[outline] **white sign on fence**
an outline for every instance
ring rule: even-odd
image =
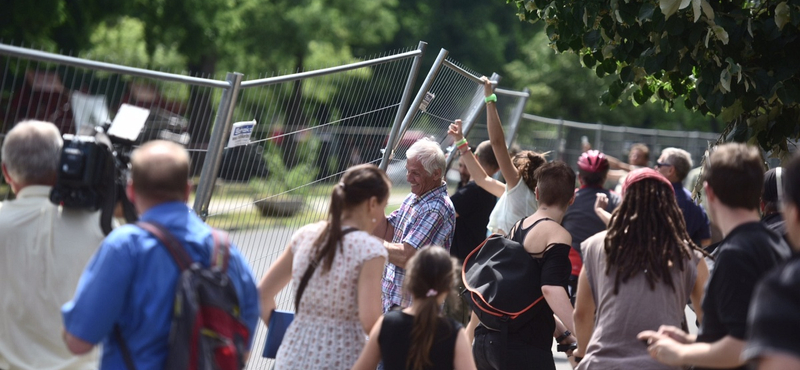
[[[255,125],[257,124],[256,119],[251,121],[247,121],[237,122],[233,124],[231,132],[227,146],[229,148],[248,144]]]

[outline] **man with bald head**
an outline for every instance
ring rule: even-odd
[[[170,326],[179,269],[165,246],[153,235],[135,225],[126,225],[114,230],[105,240],[84,271],[73,300],[62,307],[65,330],[64,341],[72,353],[82,353],[103,342],[101,369],[126,369],[122,349],[126,347],[137,369],[163,369],[167,357]],[[127,187],[127,195],[139,212],[141,220],[162,225],[182,244],[193,260],[208,266],[212,254],[213,242],[212,230],[187,207],[186,203],[190,194],[189,171],[189,155],[183,147],[167,141],[151,141],[134,151],[131,160],[131,177]],[[232,247],[227,272],[238,296],[242,320],[253,334],[259,315],[257,291],[250,269],[236,248]],[[123,338],[125,346],[120,345],[119,337]]]

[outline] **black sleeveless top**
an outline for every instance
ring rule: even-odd
[[[390,311],[385,314],[379,336],[378,341],[385,370],[406,369],[408,354],[409,353],[414,316],[405,313],[401,311]],[[453,369],[454,352],[458,331],[462,327],[460,323],[450,318],[440,317],[432,346],[429,352],[429,356],[432,363],[431,367],[425,369]]]
[[[570,245],[561,243],[552,243],[539,253],[529,253],[531,257],[539,261],[541,268],[541,285],[562,286],[565,290],[571,274],[571,264],[569,257]],[[547,307],[538,315],[529,321],[524,327],[517,331],[508,333],[508,341],[514,343],[520,343],[549,351],[552,346],[555,323],[552,310],[544,299],[541,303]],[[541,218],[525,229],[521,227],[524,219],[517,222],[509,233],[509,238],[523,245],[527,235],[535,226],[544,221],[556,222],[549,218]]]

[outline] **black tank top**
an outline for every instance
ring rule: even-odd
[[[541,277],[541,284],[566,287],[571,271],[571,263],[568,256],[571,246],[563,243],[550,243],[541,253],[529,253],[531,257],[539,261],[542,268]],[[520,330],[509,334],[508,340],[513,343],[515,342],[529,345],[549,351],[552,345],[555,323],[552,311],[546,301],[542,301],[546,307],[541,314],[532,319]],[[523,245],[527,234],[538,224],[543,221],[550,221],[555,222],[555,220],[546,217],[538,220],[526,228],[522,228],[523,219],[516,223],[509,234],[511,239]],[[552,357],[544,360],[552,361]]]
[[[390,311],[385,314],[378,339],[383,363],[386,370],[397,370],[406,369],[407,360],[410,347],[414,316],[398,311]],[[429,356],[432,363],[431,367],[425,369],[453,369],[454,351],[458,332],[462,326],[456,321],[450,318],[440,317],[432,346],[429,352]]]

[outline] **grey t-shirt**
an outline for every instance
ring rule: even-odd
[[[700,256],[694,253],[691,261],[686,261],[682,271],[676,266],[672,272],[674,290],[662,282],[657,283],[654,290],[650,289],[644,273],[639,273],[620,285],[618,294],[614,294],[616,271],[614,267],[606,274],[606,255],[603,247],[606,232],[600,232],[582,243],[584,268],[586,272],[596,306],[595,327],[587,348],[586,354],[577,369],[682,369],[659,363],[649,356],[646,344],[637,339],[637,334],[644,330],[657,330],[662,325],[671,325],[679,327],[684,316],[684,310],[696,280],[697,266]]]

